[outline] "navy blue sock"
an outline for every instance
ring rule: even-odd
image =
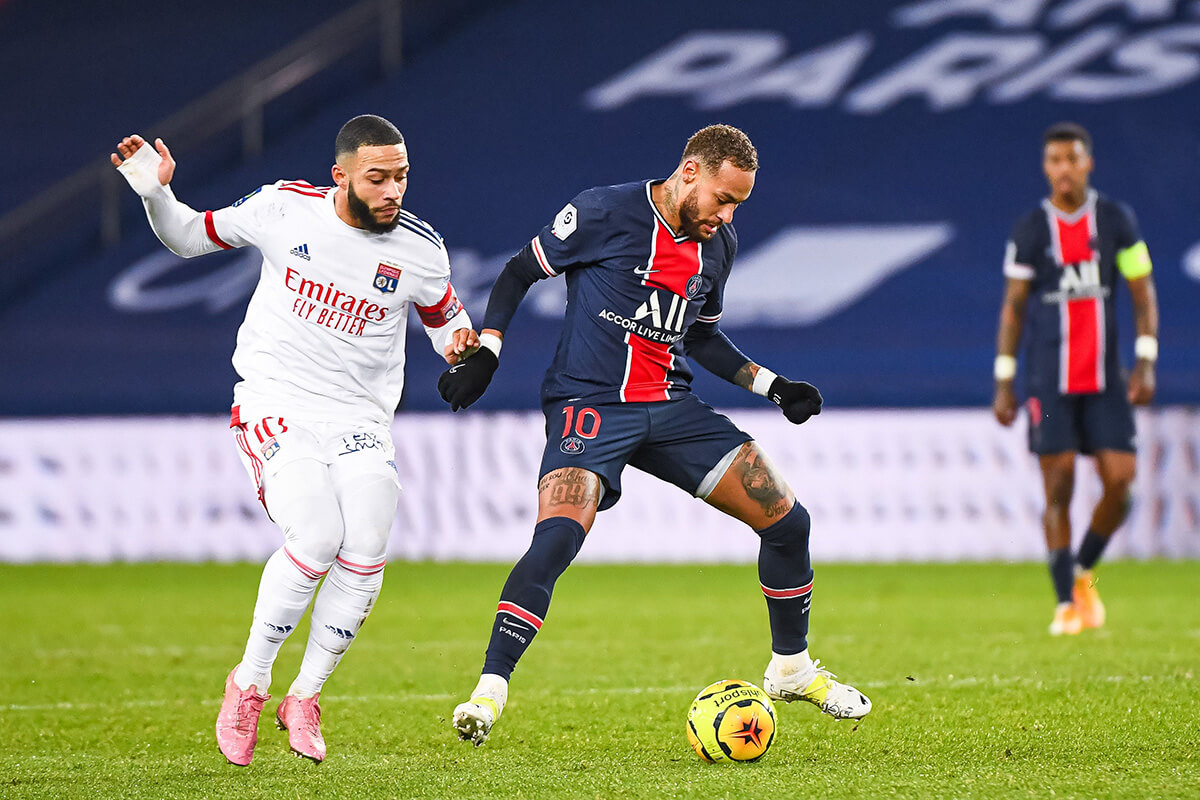
[[[1085,535],[1076,558],[1076,563],[1085,570],[1091,570],[1099,560],[1112,535],[1102,536],[1089,529]]]
[[[1074,561],[1069,547],[1049,551],[1049,569],[1056,596],[1059,603],[1070,602],[1072,598],[1072,589],[1074,577]]]
[[[530,547],[513,568],[502,590],[491,636],[485,658],[483,672],[500,675],[507,680],[539,629],[548,610],[554,584],[581,548],[585,535],[583,527],[577,522],[565,517],[552,517],[536,524]]]
[[[772,650],[782,655],[797,654],[807,649],[807,637],[813,575],[809,552],[810,517],[806,509],[797,502],[789,512],[776,523],[758,532],[761,541],[758,562],[759,579],[767,602],[772,638]]]

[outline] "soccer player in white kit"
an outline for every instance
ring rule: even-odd
[[[111,159],[142,199],[153,231],[169,249],[185,258],[236,247],[256,246],[263,254],[261,276],[238,334],[233,363],[242,381],[235,385],[231,424],[243,462],[271,519],[281,527],[285,541],[265,565],[244,656],[228,677],[215,731],[220,749],[232,764],[249,765],[257,739],[257,727],[278,649],[299,622],[315,593],[310,632],[300,672],[276,711],[295,753],[320,762],[327,752],[320,730],[319,692],[362,626],[380,591],[388,538],[400,490],[389,426],[402,393],[407,312],[414,305],[437,352],[453,365],[479,346],[469,318],[451,285],[447,251],[438,232],[401,207],[410,167],[403,136],[390,121],[365,114],[347,121],[335,139],[334,187],[317,187],[302,181],[280,181],[258,189],[225,209],[199,212],[176,200],[169,186],[176,165],[162,139],[152,147],[136,134],[121,141]]]

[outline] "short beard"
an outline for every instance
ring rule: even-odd
[[[351,181],[347,186],[347,202],[349,212],[358,223],[360,227],[370,232],[379,234],[392,232],[399,224],[400,218],[399,212],[392,221],[384,223],[378,222],[367,204],[355,192]]]
[[[698,199],[694,191],[690,196],[681,203],[678,210],[680,221],[680,232],[690,239],[696,241],[705,242],[711,240],[715,233],[706,237],[701,230],[701,224],[698,219]]]

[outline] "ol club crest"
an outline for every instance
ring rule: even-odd
[[[373,281],[373,286],[384,294],[395,293],[401,272],[399,268],[382,263],[378,264],[377,271]]]

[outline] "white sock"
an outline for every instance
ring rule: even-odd
[[[282,644],[300,621],[321,578],[306,569],[301,569],[281,546],[270,558],[264,568],[254,612],[253,620],[242,661],[234,676],[234,683],[243,690],[254,684],[260,694],[265,694],[271,682],[272,667]]]
[[[795,676],[796,680],[803,685],[807,685],[817,675],[817,669],[806,649],[798,654],[784,655],[772,652],[770,668],[781,678]]]
[[[508,687],[508,681],[499,675],[486,673],[481,675],[476,687],[471,693],[471,698],[482,696],[493,700],[497,705],[498,709],[502,711],[507,701]]]
[[[302,698],[318,694],[359,632],[380,592],[383,579],[384,559],[356,555],[343,550],[339,553],[314,603],[309,637],[299,674],[287,693]]]

